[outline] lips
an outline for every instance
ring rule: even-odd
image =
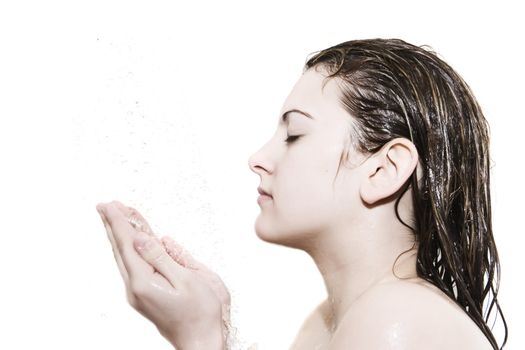
[[[273,198],[272,195],[267,192],[260,187],[258,187],[258,190],[257,188],[259,194],[268,196]]]

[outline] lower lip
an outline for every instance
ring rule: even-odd
[[[261,195],[257,198],[257,202],[260,204],[262,203],[273,199],[273,197],[266,195]]]

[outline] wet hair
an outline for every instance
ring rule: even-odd
[[[423,174],[417,174],[417,168],[403,186],[395,205],[395,214],[402,224],[410,228],[418,245],[416,270],[419,277],[435,285],[463,309],[482,331],[496,350],[498,345],[487,322],[495,302],[504,323],[505,336],[502,348],[507,341],[508,329],[497,299],[500,281],[500,264],[491,224],[489,126],[470,88],[453,69],[426,46],[418,47],[398,39],[350,40],[320,51],[306,61],[304,70],[322,68],[328,73],[325,80],[335,78],[341,88],[340,104],[352,117],[351,130],[352,147],[363,154],[373,154],[394,138],[408,138],[416,147]],[[398,212],[398,201],[411,186],[412,192],[413,213],[411,226],[402,221]],[[490,290],[494,294],[485,320],[482,315],[483,303]],[[347,148],[341,155],[339,166],[348,153]],[[497,271],[496,288],[493,281]]]

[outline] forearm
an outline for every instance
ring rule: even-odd
[[[170,341],[176,350],[227,350],[226,336],[224,336],[222,331],[216,330],[218,331],[211,331],[204,337],[196,337],[188,341],[183,344],[179,344],[176,342],[172,342]]]
[[[201,340],[197,340],[191,343],[184,346],[179,347],[175,346],[175,350],[227,350],[225,342],[221,341],[222,340],[210,339],[205,339]]]

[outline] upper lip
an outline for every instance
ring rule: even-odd
[[[271,198],[271,194],[267,192],[260,187],[257,188],[257,189],[259,193],[259,194],[264,195],[270,196]]]

